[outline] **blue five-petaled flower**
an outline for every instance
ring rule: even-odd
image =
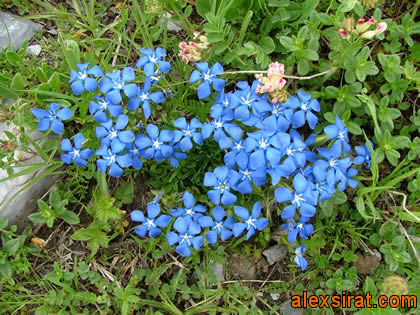
[[[89,69],[88,68],[91,63],[87,63],[83,64],[77,64],[78,71],[72,69],[71,71],[69,83],[71,83],[71,88],[74,94],[78,95],[82,94],[84,90],[91,92],[96,90],[98,84],[96,79],[89,76],[91,75],[95,77],[95,78],[104,76],[104,74],[97,64]]]
[[[225,85],[225,80],[220,78],[215,77],[219,74],[223,73],[223,68],[221,64],[217,62],[210,69],[207,62],[203,62],[201,63],[196,63],[197,68],[201,71],[194,70],[191,75],[189,81],[190,83],[194,83],[199,81],[203,81],[199,84],[197,92],[199,99],[203,99],[207,97],[211,94],[211,90],[210,85],[212,84],[215,91],[222,91]]]
[[[256,202],[253,206],[251,215],[246,208],[239,206],[234,206],[234,211],[236,216],[245,221],[243,222],[238,222],[233,225],[233,234],[237,237],[241,235],[245,229],[247,233],[245,240],[247,240],[254,235],[256,230],[260,231],[264,230],[268,223],[268,218],[260,217],[261,213],[261,202]]]
[[[204,238],[200,235],[201,230],[200,225],[192,220],[191,217],[178,217],[174,223],[173,227],[179,234],[172,231],[166,234],[168,244],[171,246],[177,243],[176,252],[182,256],[187,257],[191,255],[190,247],[193,246],[194,249],[198,250],[202,246]]]
[[[147,206],[147,217],[145,217],[142,211],[138,210],[134,210],[131,214],[131,219],[136,222],[141,222],[142,224],[136,227],[134,232],[143,238],[146,234],[148,232],[149,237],[153,238],[159,236],[162,232],[161,228],[165,227],[169,224],[172,219],[170,216],[166,215],[157,216],[160,214],[160,208],[159,204],[151,202]]]
[[[35,108],[31,110],[34,116],[40,119],[37,129],[40,131],[44,131],[48,130],[51,126],[52,131],[57,134],[61,134],[64,130],[64,126],[61,120],[66,120],[70,119],[73,115],[72,111],[69,108],[63,107],[59,104],[55,103],[51,103],[48,111],[43,109]]]
[[[89,149],[81,149],[85,140],[84,134],[79,133],[74,136],[74,148],[71,144],[70,139],[64,139],[61,143],[61,148],[65,153],[60,156],[62,161],[67,164],[71,164],[73,161],[76,166],[85,167],[87,164],[87,160],[93,155],[93,150]]]
[[[144,49],[140,49],[140,53],[144,56],[139,59],[136,64],[136,67],[144,67],[144,72],[148,78],[155,74],[155,65],[158,65],[158,69],[163,73],[169,72],[170,68],[170,63],[167,61],[161,60],[161,58],[166,56],[166,52],[161,48],[157,47],[155,51],[149,48]]]

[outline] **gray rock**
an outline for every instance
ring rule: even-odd
[[[4,181],[0,183],[0,218],[9,220],[9,224],[17,224],[20,230],[29,224],[27,217],[30,213],[38,209],[37,200],[41,198],[55,183],[59,176],[48,176],[44,177],[28,187],[19,192],[23,188],[32,180],[40,176],[45,169],[43,168],[34,172]],[[24,170],[26,165],[45,162],[40,155],[24,152],[17,149],[14,152],[14,159],[23,167],[18,170]],[[4,140],[7,139],[3,131],[6,130],[17,136],[19,135],[19,128],[12,123],[8,124],[4,122],[0,122],[0,139]],[[43,134],[39,132],[28,132],[27,135],[33,139],[40,138]],[[7,173],[4,169],[0,169],[0,179],[4,179],[8,177]],[[36,151],[32,146],[31,150]]]
[[[287,301],[281,305],[279,311],[280,309],[281,314],[296,315],[302,315],[303,313],[303,309],[295,308],[294,309],[291,305],[291,301]]]
[[[215,274],[217,280],[220,281],[225,281],[224,270],[224,264],[214,263],[212,269]]]
[[[285,258],[288,253],[288,249],[286,246],[277,244],[277,245],[271,247],[263,251],[263,255],[265,256],[269,264],[270,265],[271,265],[279,261],[284,258]]]
[[[27,53],[37,56],[40,54],[42,49],[40,45],[30,45],[32,46],[28,46],[26,50]]]
[[[25,41],[31,39],[34,33],[42,28],[41,25],[28,20],[17,20],[18,17],[14,15],[2,12],[0,12],[0,48],[5,48],[11,45],[16,50],[20,48]]]
[[[167,30],[171,32],[178,32],[182,30],[180,27],[171,20],[172,15],[170,13],[166,13],[165,15],[166,16],[161,19],[161,23],[165,23],[166,20],[167,22]]]

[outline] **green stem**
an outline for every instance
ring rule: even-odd
[[[108,196],[109,198],[109,194],[108,185],[106,179],[106,174],[101,172],[98,169],[97,174],[97,187],[102,195]]]

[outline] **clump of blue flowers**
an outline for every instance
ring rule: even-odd
[[[197,90],[198,99],[205,100],[214,91],[218,93],[209,113],[209,121],[180,117],[174,121],[172,128],[164,129],[153,123],[143,124],[151,117],[153,105],[163,103],[166,95],[156,87],[162,76],[170,71],[171,64],[165,60],[166,52],[160,47],[153,49],[140,49],[141,56],[135,66],[143,71],[146,77],[143,83],[137,83],[135,70],[131,67],[104,74],[98,65],[82,64],[77,65],[78,69],[71,70],[70,87],[76,96],[86,92],[91,97],[88,108],[96,127],[98,150],[83,148],[85,137],[80,133],[73,137],[73,145],[68,138],[61,141],[61,160],[65,163],[85,167],[92,156],[96,157],[96,163],[98,170],[114,177],[123,176],[125,168],[141,169],[146,160],[161,162],[167,161],[173,167],[177,167],[195,145],[201,146],[205,141],[215,141],[224,152],[224,164],[207,171],[203,179],[203,186],[208,188],[207,196],[214,205],[211,210],[203,205],[189,192],[183,193],[182,204],[164,214],[156,200],[147,205],[147,211],[136,210],[131,213],[132,220],[141,223],[134,229],[138,236],[158,237],[163,234],[169,245],[173,245],[181,256],[186,257],[206,244],[210,245],[244,235],[246,241],[270,225],[269,220],[262,216],[262,209],[271,206],[257,201],[251,208],[245,201],[250,198],[237,198],[261,191],[259,187],[272,186],[278,214],[286,221],[281,227],[287,231],[289,243],[295,243],[295,263],[304,271],[308,264],[304,256],[306,245],[300,241],[310,237],[314,232],[312,221],[320,202],[330,199],[336,191],[356,187],[358,182],[353,179],[358,170],[351,165],[371,165],[371,145],[356,147],[357,157],[351,160],[348,131],[344,123],[337,114],[334,124],[327,126],[323,130],[329,141],[324,147],[315,146],[317,135],[313,133],[317,125],[321,104],[309,92],[299,91],[282,103],[270,99],[269,93],[262,93],[262,82],[258,80],[251,82],[240,81],[232,91],[225,91],[226,81],[221,77],[225,72],[219,62],[210,67],[206,62],[196,63],[189,80]],[[43,131],[50,129],[58,135],[64,132],[63,122],[73,117],[71,109],[52,102],[48,110],[35,108],[31,112],[39,119],[38,130]],[[130,112],[143,113],[144,121],[130,121]]]

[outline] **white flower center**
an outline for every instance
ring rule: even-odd
[[[109,161],[108,165],[109,165],[115,162],[116,156],[112,154],[111,156],[110,154]]]
[[[226,180],[224,183],[220,183],[219,181],[219,185],[221,185],[215,188],[218,189],[221,191],[222,194],[225,190],[229,190],[229,188],[226,184]]]
[[[82,72],[84,73],[80,72],[79,73],[79,79],[84,80],[85,80],[87,76],[86,71]]]
[[[214,121],[214,123],[216,127],[217,128],[221,128],[223,126],[223,122],[221,120],[219,121]]]
[[[298,207],[300,207],[300,203],[301,201],[305,202],[306,201],[303,197],[302,198],[303,194],[295,194],[294,199],[292,202],[292,204],[296,203]]]
[[[242,97],[241,96],[242,103],[248,106],[249,108],[249,105],[253,102],[254,102],[255,99],[250,99],[250,93],[248,93],[246,98]]]
[[[369,160],[370,158],[367,154],[365,158],[367,160]]]
[[[160,145],[164,143],[160,142],[159,141],[157,138],[153,143],[153,147],[157,150],[160,149]]]
[[[235,149],[239,151],[239,150],[243,149],[243,147],[241,143],[242,142],[237,142],[235,145]]]
[[[301,105],[301,109],[303,110],[307,110],[307,105],[308,104],[304,103]]]
[[[268,144],[264,138],[262,138],[259,142],[260,148],[261,148],[265,150],[267,148]]]
[[[303,229],[303,224],[301,223],[300,222],[297,226],[298,229],[301,230]]]
[[[289,147],[286,152],[288,153],[286,154],[290,156],[291,155],[293,155],[293,151],[291,147]]]
[[[185,212],[186,214],[192,216],[194,213],[192,209],[190,208],[191,209],[186,209]]]
[[[148,219],[146,220],[148,221],[144,224],[148,225],[149,229],[151,227],[155,227],[156,226],[153,221],[154,220]]]
[[[217,222],[213,229],[216,229],[220,231],[220,229],[221,229],[223,225],[222,226],[222,222],[219,222],[218,224]]]
[[[212,74],[211,76],[209,72],[211,71],[206,72],[208,73],[204,73],[204,80],[212,81],[210,80],[212,76]]]
[[[134,155],[137,155],[139,153],[139,149],[135,148],[131,151]]]
[[[111,139],[115,139],[113,138],[117,137],[117,133],[114,129],[113,131],[109,133],[109,138]]]
[[[185,241],[186,242],[187,242],[189,246],[191,243],[189,239],[193,237],[191,236],[186,233],[187,234],[182,235],[181,238],[180,244]]]
[[[182,130],[186,136],[191,136],[191,133],[192,131],[188,129],[189,130]]]
[[[141,96],[141,99],[144,100],[148,99],[148,98],[147,94],[143,93]]]
[[[272,111],[273,114],[277,116],[279,114],[279,110],[277,106],[275,106]]]
[[[336,162],[338,162],[334,159],[331,159],[329,162],[330,167],[332,167],[336,166]]]
[[[338,135],[341,140],[344,140],[344,131],[340,131]]]
[[[74,149],[72,153],[73,153],[73,158],[79,157],[80,156],[79,151],[80,150]]]
[[[100,101],[102,102],[99,102],[100,108],[104,110],[106,110],[108,105],[108,102],[104,101]]]
[[[249,178],[250,178],[250,174],[251,174],[248,169],[244,171],[241,171],[241,172],[243,175],[242,180],[243,180],[248,177]]]
[[[252,219],[251,217],[245,222],[248,226],[248,230],[251,226],[255,228],[255,224],[253,222],[257,221],[255,220],[257,219]]]
[[[149,57],[149,61],[153,63],[156,63],[157,59],[156,60],[155,56],[151,56],[153,57]]]

